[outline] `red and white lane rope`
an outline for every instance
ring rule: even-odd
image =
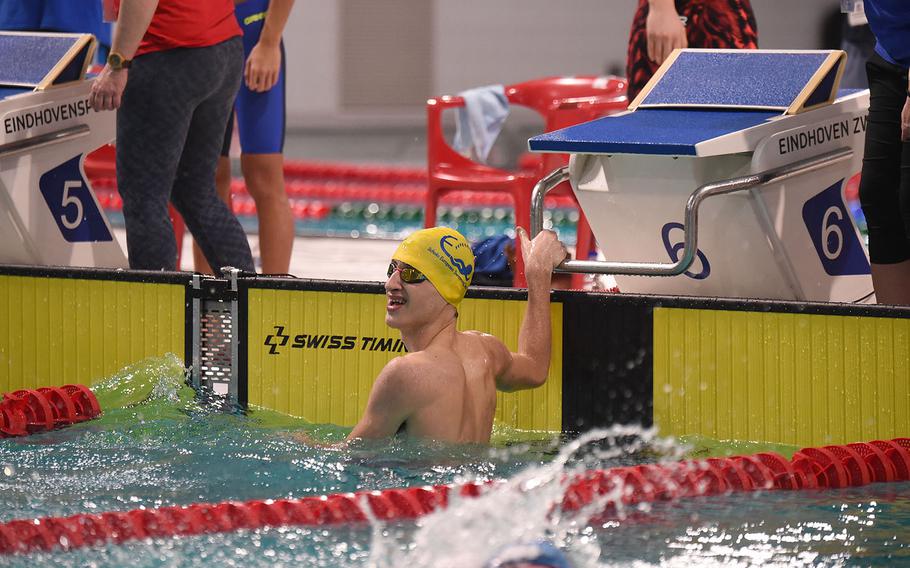
[[[0,524],[0,553],[7,554],[43,550],[68,549],[147,538],[182,536],[281,526],[317,526],[364,522],[369,519],[388,520],[416,518],[447,506],[452,496],[477,497],[498,484],[469,484],[455,486],[433,486],[339,494],[307,498],[191,505],[11,521]],[[619,506],[629,506],[644,502],[757,490],[789,490],[856,486],[874,482],[910,481],[910,437],[891,440],[804,449],[796,452],[791,461],[773,452],[744,456],[623,467],[589,471],[569,479],[560,507],[567,512],[598,504],[606,496],[614,496],[597,515],[608,516]]]
[[[65,385],[61,387],[44,387],[36,389],[19,390],[11,393],[5,393],[0,401],[0,438],[22,436],[42,431],[46,431],[91,419],[97,417],[101,412],[98,402],[94,394],[84,385]]]

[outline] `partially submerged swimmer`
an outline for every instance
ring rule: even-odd
[[[392,257],[386,284],[386,325],[399,330],[408,353],[389,362],[375,379],[363,416],[348,436],[348,440],[388,438],[401,431],[412,437],[459,443],[489,443],[496,406],[496,390],[511,391],[538,387],[544,384],[548,375],[551,347],[550,292],[553,269],[567,257],[567,250],[551,231],[543,231],[532,242],[521,228],[519,237],[525,261],[525,271],[528,284],[528,303],[520,330],[518,352],[511,352],[500,339],[479,331],[457,331],[457,308],[470,284],[473,273],[474,257],[469,245],[461,234],[451,229],[437,227],[416,232],[403,241]]]
[[[534,542],[513,544],[498,552],[496,556],[485,564],[483,568],[570,568],[571,566],[568,559],[556,546],[545,540]]]

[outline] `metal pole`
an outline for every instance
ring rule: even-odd
[[[0,158],[5,158],[14,154],[26,151],[33,151],[39,148],[81,137],[89,134],[90,130],[89,126],[85,124],[79,124],[67,128],[0,145]]]
[[[716,196],[755,188],[817,170],[852,158],[853,152],[850,148],[842,148],[821,155],[757,173],[705,184],[696,189],[688,198],[684,212],[684,244],[681,258],[672,263],[572,260],[565,261],[556,269],[562,272],[577,273],[642,275],[649,276],[674,276],[684,273],[694,260],[697,248],[698,210],[704,200]],[[564,166],[555,170],[543,178],[535,185],[531,199],[531,237],[536,236],[543,228],[543,218],[544,198],[547,192],[569,179],[568,167]]]

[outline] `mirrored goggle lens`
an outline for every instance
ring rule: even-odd
[[[396,270],[399,271],[401,280],[406,283],[410,284],[414,284],[422,282],[427,279],[425,275],[423,275],[418,269],[408,266],[401,266],[403,267],[396,266],[393,262],[388,266],[387,276],[391,277]]]

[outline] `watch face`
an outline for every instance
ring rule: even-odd
[[[119,54],[115,53],[111,53],[108,57],[108,62],[111,67],[115,69],[121,68],[123,63],[123,58]]]

